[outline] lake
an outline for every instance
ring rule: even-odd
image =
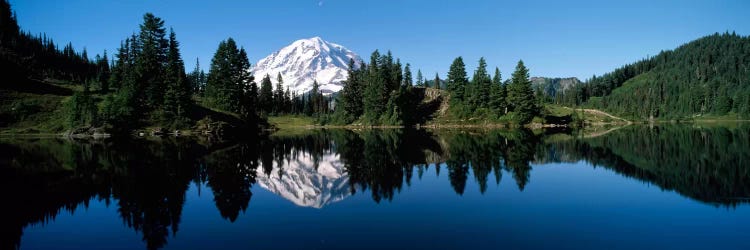
[[[4,204],[0,216],[0,249],[231,249],[235,248],[276,249],[516,249],[520,248],[607,249],[661,248],[680,249],[750,249],[747,233],[750,229],[750,124],[734,124],[726,126],[690,125],[629,126],[622,128],[601,128],[595,131],[463,130],[325,130],[285,131],[262,139],[240,142],[224,141],[213,138],[190,139],[178,138],[78,141],[49,138],[0,138],[0,190]]]

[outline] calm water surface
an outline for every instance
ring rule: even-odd
[[[750,249],[750,125],[718,126],[637,126],[590,132],[560,131],[555,132],[454,130],[424,131],[385,130],[374,131],[316,130],[244,142],[177,139],[79,142],[55,139],[0,139],[0,191],[3,203],[0,213],[0,249],[224,249],[228,248],[283,249],[373,249],[396,248],[416,249],[585,248],[608,249],[658,248],[681,249]]]

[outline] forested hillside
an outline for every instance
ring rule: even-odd
[[[729,33],[719,34],[717,33],[688,43],[670,51],[664,51],[655,56],[624,66],[602,76],[594,76],[583,85],[566,94],[566,104],[583,104],[602,109],[624,116],[638,119],[657,118],[671,119],[676,118],[692,118],[706,116],[728,116],[740,118],[750,118],[750,37]]]

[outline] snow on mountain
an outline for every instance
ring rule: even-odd
[[[275,89],[277,76],[281,72],[284,88],[288,87],[291,91],[301,94],[312,90],[313,81],[318,80],[320,91],[326,95],[340,91],[343,87],[342,81],[346,81],[349,60],[354,59],[358,68],[361,59],[357,54],[340,45],[328,42],[318,37],[298,40],[266,57],[257,62],[251,71],[258,82],[267,74],[271,77]]]
[[[261,187],[270,191],[290,201],[299,206],[321,208],[328,204],[342,200],[351,195],[349,184],[349,178],[344,168],[344,164],[340,161],[338,154],[326,154],[319,158],[317,169],[311,154],[302,154],[297,157],[281,163],[275,161],[273,165],[273,169],[270,174],[266,174],[262,166],[257,167],[257,182]]]

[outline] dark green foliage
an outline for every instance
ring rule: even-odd
[[[510,83],[507,88],[508,93],[507,100],[509,106],[509,110],[513,111],[513,119],[519,124],[525,124],[531,121],[533,117],[539,113],[539,108],[536,102],[529,78],[529,72],[523,63],[523,61],[519,61],[514,72]]]
[[[169,48],[169,44],[166,38],[166,32],[164,26],[164,21],[150,13],[146,13],[143,18],[143,24],[140,25],[140,33],[138,37],[136,46],[140,49],[136,58],[136,62],[135,66],[137,89],[138,93],[146,93],[140,99],[144,101],[148,109],[154,109],[162,104],[165,90],[164,82],[165,64],[167,55]]]
[[[437,89],[441,89],[441,81],[437,72],[435,75],[435,77],[432,83],[432,87]]]
[[[67,113],[67,128],[90,127],[98,125],[98,112],[96,104],[92,97],[90,95],[88,91],[76,92],[65,104],[65,109]]]
[[[720,205],[730,207],[749,201],[735,198],[750,196],[750,173],[745,162],[750,161],[750,140],[748,140],[750,129],[745,123],[738,126],[690,126],[678,125],[644,126],[628,126],[603,136],[582,140],[567,140],[554,143],[548,148],[557,155],[562,154],[575,159],[581,159],[591,162],[594,166],[610,169],[622,175],[656,185],[664,190],[676,192],[684,196],[715,206]]]
[[[425,87],[425,80],[422,74],[421,70],[418,70],[417,75],[416,86],[423,87]]]
[[[261,80],[260,87],[258,98],[259,110],[262,112],[267,114],[273,112],[273,89],[271,80],[269,75],[267,75]]]
[[[413,116],[418,104],[416,96],[411,96],[412,78],[409,63],[403,70],[399,58],[394,62],[392,55],[389,51],[386,55],[381,55],[377,49],[372,53],[370,64],[360,63],[359,69],[355,69],[355,61],[350,61],[348,74],[349,76],[341,93],[337,100],[333,122],[344,124],[349,124],[359,119],[366,124],[375,125],[410,125],[414,121]],[[417,85],[421,84],[421,72],[418,72]]]
[[[110,69],[108,56],[106,50],[105,50],[102,57],[97,55],[95,60],[97,67],[96,74],[96,80],[99,85],[101,92],[105,93],[109,92],[109,87]]]
[[[404,86],[412,86],[413,84],[413,80],[409,63],[408,62],[404,68],[403,85]]]
[[[100,67],[99,62],[90,60],[85,50],[79,53],[74,50],[73,45],[69,43],[62,48],[44,34],[33,35],[29,32],[21,32],[17,19],[7,0],[1,0],[0,5],[0,66],[3,70],[5,80],[0,85],[10,84],[22,79],[33,78],[40,79],[51,78],[73,82],[98,81]]]
[[[490,76],[487,70],[487,66],[486,62],[482,56],[479,61],[477,70],[475,71],[470,85],[469,98],[469,105],[471,109],[484,108],[488,108],[490,101],[490,92],[492,81]]]
[[[169,42],[167,58],[167,65],[164,78],[166,89],[164,97],[163,111],[165,116],[165,121],[182,124],[186,124],[190,105],[191,105],[191,88],[184,70],[184,64],[179,49],[179,44],[176,39],[174,31],[170,30]]]
[[[249,88],[254,79],[249,73],[250,64],[247,58],[244,48],[238,48],[235,42],[231,37],[226,40],[221,42],[213,58],[207,80],[204,96],[208,105],[223,110],[238,113],[248,112],[249,113],[254,113],[255,107],[244,107],[249,103],[242,101],[248,99],[255,99],[251,96],[257,94],[244,91]]]
[[[578,89],[575,94],[579,98],[567,98],[588,100],[588,105],[629,117],[645,119],[652,117],[673,118],[692,117],[706,115],[721,115],[731,112],[740,117],[750,117],[750,113],[743,112],[743,97],[750,95],[750,74],[747,70],[750,66],[750,37],[727,33],[721,34],[717,33],[685,44],[672,51],[664,51],[655,56],[624,66],[602,76],[595,76],[588,80],[585,85]]]
[[[506,87],[502,82],[500,70],[496,67],[495,71],[495,75],[493,77],[490,88],[489,103],[489,107],[493,112],[499,116],[505,115],[507,111],[506,106],[507,108],[506,96],[507,98]]]
[[[285,106],[286,106],[286,102],[283,85],[283,80],[281,75],[280,72],[277,76],[277,80],[276,87],[273,91],[273,100],[274,104],[273,107],[273,111],[277,114],[279,114],[287,112]]]
[[[368,66],[367,72],[368,72],[363,101],[364,107],[364,117],[365,121],[372,124],[376,123],[384,111],[386,102],[386,92],[387,86],[386,81],[381,73],[381,68],[389,68],[387,67],[380,67],[378,60],[382,57],[376,49],[371,56],[371,62]]]
[[[355,61],[351,58],[348,65],[348,77],[340,94],[337,104],[336,112],[339,122],[346,124],[353,122],[363,114],[363,88],[365,75],[363,74],[364,70],[360,70],[365,67],[361,65],[359,70],[355,69]],[[363,65],[363,63],[359,64]]]
[[[447,90],[451,92],[451,98],[452,104],[461,104],[465,99],[466,92],[465,88],[466,88],[468,84],[468,80],[466,71],[464,63],[462,57],[456,57],[452,63],[448,72],[446,80]]]
[[[190,74],[188,77],[189,83],[190,84],[192,93],[202,94],[205,89],[207,78],[206,74],[205,73],[200,67],[200,63],[198,58],[196,58],[196,65],[194,69]]]

